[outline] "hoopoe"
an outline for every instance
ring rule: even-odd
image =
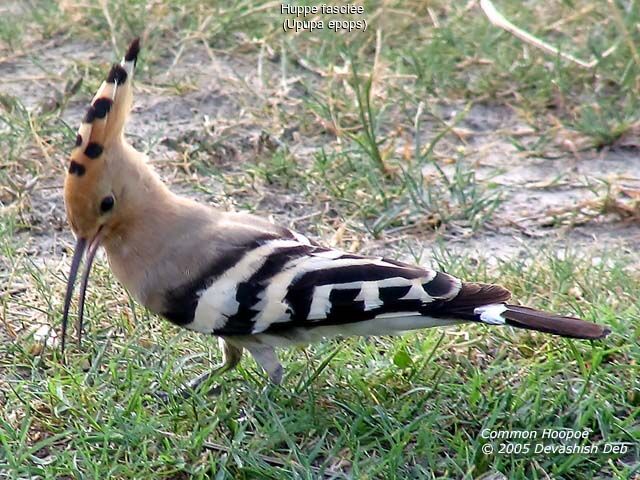
[[[601,339],[610,332],[605,326],[507,303],[511,293],[500,285],[465,282],[449,274],[385,258],[356,255],[324,247],[296,232],[250,214],[224,212],[172,193],[147,163],[144,155],[128,144],[122,132],[132,103],[132,82],[140,47],[138,38],[131,43],[121,63],[113,66],[93,99],[79,129],[65,181],[64,196],[68,219],[77,240],[67,287],[62,324],[62,348],[63,354],[69,310],[75,281],[85,251],[87,259],[81,282],[77,331],[80,340],[86,287],[97,247],[104,246],[112,272],[134,298],[151,311],[184,328],[218,337],[223,353],[223,365],[187,384],[192,389],[211,376],[236,367],[246,348],[275,384],[280,383],[284,372],[275,352],[276,348],[310,343],[336,336],[397,334],[408,331],[467,322],[498,326],[505,325],[579,339]]]

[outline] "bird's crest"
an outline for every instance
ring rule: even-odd
[[[137,38],[131,42],[122,62],[113,65],[106,79],[102,84],[95,95],[83,119],[77,135],[68,170],[68,178],[76,177],[80,179],[86,175],[93,176],[92,172],[101,163],[105,149],[121,140],[124,124],[132,104],[132,81],[140,47],[139,39]]]

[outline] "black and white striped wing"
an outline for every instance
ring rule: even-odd
[[[206,288],[199,291],[192,318],[182,326],[198,331],[225,336],[283,332],[294,329],[347,325],[380,319],[392,324],[394,318],[429,316],[430,311],[455,297],[461,288],[461,282],[450,275],[382,258],[358,256],[301,242],[304,237],[298,236],[292,238],[266,240],[254,248],[247,249],[234,264],[209,281]],[[398,330],[408,329],[401,321]],[[366,329],[358,333],[366,334]]]
[[[307,258],[299,259],[274,278],[259,306],[268,306],[259,312],[253,333],[273,332],[293,327],[311,327],[352,324],[378,319],[426,316],[431,308],[456,296],[460,288],[460,281],[448,275],[382,258],[365,257],[347,254],[334,250],[312,252]]]

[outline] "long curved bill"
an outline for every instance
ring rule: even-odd
[[[69,311],[74,287],[76,278],[87,243],[86,238],[79,237],[77,240],[73,256],[66,290],[62,322],[62,328],[61,351],[62,357],[64,358],[65,345]]]
[[[64,359],[69,311],[75,283],[82,259],[83,254],[87,251],[87,257],[85,267],[82,275],[80,287],[79,310],[78,319],[76,325],[78,345],[80,344],[83,327],[84,309],[87,286],[91,269],[96,252],[100,244],[101,236],[99,231],[98,234],[92,239],[87,249],[87,240],[84,238],[78,238],[73,257],[67,285],[63,314],[62,325],[61,353]]]
[[[80,289],[79,312],[78,319],[76,324],[77,340],[79,346],[81,343],[83,327],[84,309],[85,300],[87,287],[91,269],[100,241],[99,235],[97,235],[90,244],[88,248],[85,268],[81,280]]]

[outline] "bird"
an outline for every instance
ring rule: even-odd
[[[394,335],[427,328],[465,323],[522,328],[573,339],[598,340],[611,333],[606,326],[572,317],[554,314],[509,302],[511,293],[500,285],[464,281],[448,273],[379,256],[358,255],[322,245],[300,233],[249,213],[224,211],[172,192],[148,163],[146,155],[136,150],[128,141],[123,131],[133,103],[133,80],[140,50],[140,39],[132,40],[121,62],[113,65],[93,98],[79,128],[64,181],[64,200],[68,221],[76,239],[64,300],[61,347],[63,361],[70,307],[77,275],[85,256],[85,266],[81,279],[76,327],[79,343],[83,329],[85,295],[96,250],[103,246],[113,275],[142,306],[178,326],[217,338],[222,352],[222,364],[185,384],[183,391],[193,390],[212,377],[236,368],[246,349],[274,384],[281,384],[283,371],[276,349],[313,343],[332,337]]]

